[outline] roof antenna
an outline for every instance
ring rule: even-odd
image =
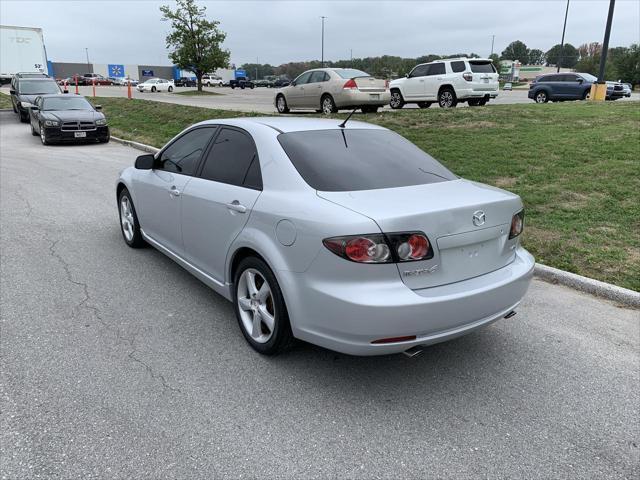
[[[345,128],[347,122],[355,112],[357,109],[358,108],[354,108],[354,109],[340,125],[339,123],[339,127],[341,128]]]

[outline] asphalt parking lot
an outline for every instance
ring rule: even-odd
[[[114,186],[119,169],[130,165],[140,152],[118,144],[44,147],[12,113],[3,110],[0,114],[1,384],[0,471],[5,478],[213,478],[218,477],[325,478],[338,476],[352,478],[639,478],[640,462],[640,314],[568,289],[535,280],[517,315],[464,338],[431,347],[414,359],[398,356],[367,358],[349,357],[304,344],[277,358],[265,358],[250,350],[239,331],[230,304],[154,249],[133,250],[126,247],[119,232]]]
[[[251,89],[233,89],[226,87],[205,87],[205,90],[219,94],[210,96],[187,96],[164,92],[148,93],[141,93],[132,87],[132,94],[134,98],[147,99],[163,102],[217,109],[244,111],[249,112],[272,113],[276,112],[273,101],[276,89],[262,87]],[[533,103],[527,96],[528,91],[524,88],[510,91],[500,91],[498,98],[489,102],[487,106],[505,104]],[[127,97],[127,87],[121,86],[96,86],[96,95],[108,97]],[[87,97],[91,97],[93,93],[92,87],[79,87],[79,92]],[[630,99],[625,98],[616,101],[640,100],[640,93],[634,93]],[[175,92],[181,92],[195,89],[183,87],[177,87]],[[405,109],[418,108],[413,103],[404,107]],[[70,92],[75,92],[75,87],[68,86]],[[8,94],[8,87],[4,86],[2,91]],[[395,111],[386,106],[383,111]],[[467,107],[465,103],[458,107]]]

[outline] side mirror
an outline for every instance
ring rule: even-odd
[[[10,89],[9,92],[10,94],[14,94],[17,92],[13,89]]]
[[[28,102],[23,102],[25,101],[21,102],[21,106],[24,108],[30,108],[34,105]]]
[[[578,78],[577,82],[580,84],[584,83],[584,79],[582,78]]]
[[[409,78],[409,73],[408,73],[404,75],[406,76],[404,77]]]
[[[145,154],[137,157],[134,165],[136,169],[145,170],[152,170],[155,162],[155,158],[153,154]]]
[[[94,106],[95,110],[100,111],[102,110],[102,106],[100,105],[96,105]]]
[[[296,86],[296,82],[294,81],[293,81],[289,84],[292,86]]]

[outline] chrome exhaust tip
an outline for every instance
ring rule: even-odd
[[[504,320],[505,319],[511,318],[516,315],[517,312],[514,310],[513,310],[508,313],[508,314],[504,316]]]
[[[402,352],[404,355],[410,358],[413,358],[419,355],[423,352],[424,348],[424,347],[419,345],[411,348],[407,350]]]

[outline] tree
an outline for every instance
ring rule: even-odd
[[[546,58],[545,54],[542,50],[538,49],[531,49],[529,52],[529,59],[528,64],[533,65],[544,65],[546,60]]]
[[[516,40],[518,41],[511,42],[507,47],[502,53],[502,59],[511,60],[519,60],[523,64],[527,64],[529,60],[528,61],[529,52],[527,47],[522,41]]]
[[[620,55],[615,55],[613,62],[615,65],[618,78],[625,82],[631,83],[633,85],[640,84],[640,44],[633,44],[628,48],[626,48],[624,53]]]
[[[219,22],[214,20],[208,20],[205,16],[206,7],[198,7],[194,0],[176,0],[177,7],[175,11],[168,6],[161,6],[160,10],[163,15],[162,20],[171,22],[172,31],[166,38],[167,48],[173,50],[168,54],[171,61],[179,68],[193,71],[197,78],[198,91],[202,91],[202,78],[203,74],[214,71],[219,68],[227,67],[230,54],[228,50],[223,50],[221,46],[227,35],[218,29]]]
[[[566,42],[562,48],[560,44],[554,45],[551,49],[546,52],[546,59],[547,65],[551,65],[558,66],[559,60],[561,62],[560,68],[574,68],[580,57],[579,51],[572,45]],[[561,55],[562,60],[559,59]]]

